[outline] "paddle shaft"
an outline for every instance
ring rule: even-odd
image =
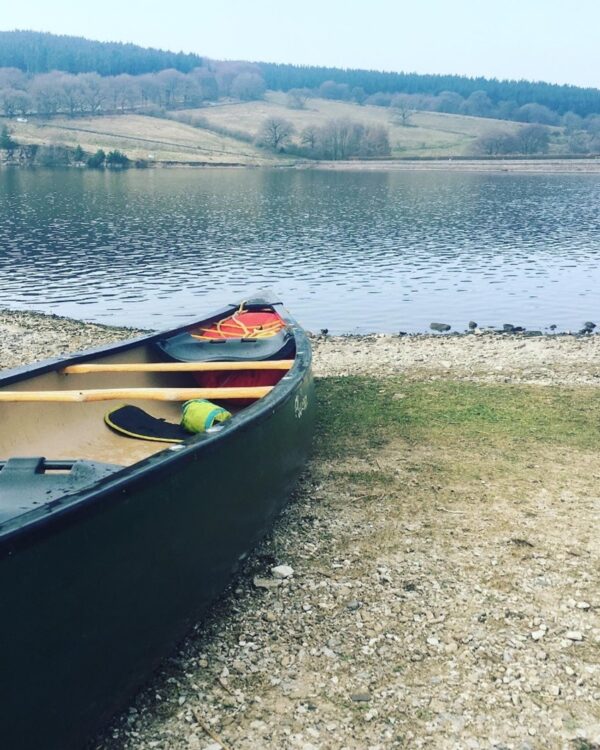
[[[0,391],[0,402],[87,402],[126,399],[138,400],[183,401],[191,399],[259,399],[271,391],[273,386],[260,386],[258,387],[204,388],[126,388],[50,391]]]
[[[270,361],[222,362],[160,362],[152,363],[78,364],[66,366],[61,372],[68,374],[101,373],[128,372],[202,372],[225,371],[264,370],[289,370],[293,364],[294,360],[274,360]]]

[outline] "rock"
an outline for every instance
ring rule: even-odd
[[[355,693],[351,695],[351,700],[354,702],[368,702],[372,699],[370,693],[365,691],[366,692],[361,692]]]
[[[535,631],[531,632],[531,636],[534,641],[537,641],[542,639],[545,635],[545,630],[540,629]]]
[[[263,588],[267,590],[278,588],[282,583],[282,579],[269,579],[258,576],[255,576],[253,580],[254,586],[257,588]]]
[[[275,579],[284,579],[292,577],[294,574],[294,570],[291,566],[287,565],[279,565],[271,568],[271,572]]]
[[[476,329],[478,326],[476,322],[471,320],[470,322],[469,320],[468,327],[471,331],[472,330]]]
[[[265,621],[273,623],[277,620],[277,617],[274,612],[269,611],[262,617]]]
[[[592,607],[591,606],[588,602],[584,601],[581,601],[576,604],[576,608],[583,610],[588,610]]]
[[[515,326],[511,324],[505,323],[503,325],[503,331],[508,332],[514,332],[515,330]]]
[[[569,640],[576,641],[582,641],[584,637],[582,633],[579,631],[574,630],[570,630],[565,633],[565,637]]]
[[[362,606],[360,601],[355,600],[350,600],[346,605],[346,609],[350,611],[355,611],[359,609]]]
[[[439,332],[446,332],[450,330],[451,330],[451,326],[449,324],[434,322],[433,321],[430,325],[430,329]]]

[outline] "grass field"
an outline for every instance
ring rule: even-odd
[[[170,120],[138,115],[104,116],[72,119],[66,118],[56,118],[45,122],[35,121],[24,123],[10,123],[14,138],[20,144],[62,145],[74,148],[78,144],[87,152],[93,152],[100,148],[107,150],[119,149],[132,159],[143,159],[156,162],[224,163],[247,164],[268,164],[279,161],[277,157],[233,138],[219,135]]]
[[[522,123],[458,115],[421,111],[413,112],[407,125],[402,125],[394,111],[388,108],[322,99],[309,99],[304,109],[292,109],[287,106],[285,93],[270,92],[262,101],[219,103],[201,108],[176,112],[175,116],[194,116],[207,127],[195,127],[169,119],[129,114],[79,118],[58,117],[50,120],[32,120],[26,123],[10,122],[14,139],[23,144],[63,145],[73,147],[79,144],[86,151],[119,149],[133,159],[144,159],[158,163],[166,162],[255,165],[286,164],[286,158],[256,147],[251,143],[268,117],[279,117],[292,121],[295,127],[294,141],[298,142],[300,132],[309,125],[320,126],[333,119],[345,118],[365,124],[382,125],[388,129],[393,157],[437,157],[444,158],[473,155],[473,142],[479,137],[492,133],[513,134],[522,127]],[[552,128],[550,156],[560,151],[559,128]],[[223,136],[212,129],[231,132]],[[245,139],[237,138],[236,134],[243,134]]]
[[[430,112],[415,112],[406,127],[401,124],[392,110],[388,108],[321,99],[308,99],[305,109],[297,110],[286,107],[285,94],[270,92],[263,101],[223,104],[198,110],[188,110],[188,114],[199,114],[213,125],[243,132],[253,136],[258,132],[263,121],[268,117],[280,117],[294,122],[297,135],[304,128],[310,125],[320,126],[334,118],[346,118],[367,124],[383,125],[389,130],[393,157],[444,157],[469,155],[475,138],[494,132],[514,133],[523,125],[515,122]]]

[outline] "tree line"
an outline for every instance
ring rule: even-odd
[[[16,68],[0,68],[0,112],[8,117],[25,116],[32,114],[47,116],[62,114],[72,117],[85,114],[91,115],[146,110],[150,112],[152,107],[164,110],[200,106],[205,102],[227,97],[243,100],[261,98],[265,91],[264,81],[252,65],[232,63],[214,64],[213,68],[197,67],[186,74],[172,68],[136,76],[124,73],[114,76],[101,76],[94,72],[76,74],[59,71],[30,75]]]
[[[286,92],[305,89],[324,92],[329,98],[349,99],[387,106],[394,94],[420,98],[424,105],[416,108],[510,119],[525,106],[534,112],[521,112],[524,121],[545,123],[539,117],[561,117],[569,113],[582,117],[600,113],[600,89],[522,80],[502,80],[441,74],[435,75],[271,63],[219,62],[197,55],[146,48],[131,44],[100,42],[74,37],[27,31],[0,32],[0,68],[15,68],[30,75],[59,71],[72,74],[95,73],[103,77],[132,76],[137,77],[166,70],[187,74],[203,69],[208,77],[228,68],[237,67],[262,79],[264,88]]]
[[[380,158],[390,156],[391,150],[388,131],[384,126],[360,123],[347,118],[334,118],[319,126],[308,126],[301,130],[297,139],[293,141],[292,137],[297,134],[294,124],[284,118],[276,117],[268,117],[262,124],[256,138],[257,145],[279,153],[283,152],[293,155],[315,159],[338,160],[353,158]]]
[[[502,102],[508,102],[511,107],[518,107],[528,104],[542,105],[560,115],[570,111],[583,117],[593,113],[600,113],[600,89],[522,80],[502,80],[452,75],[428,75],[413,73],[350,69],[270,63],[257,63],[268,89],[286,91],[305,88],[317,89],[326,82],[343,86],[345,91],[362,90],[367,97],[376,94],[416,94],[435,97],[445,94],[454,94],[466,100],[476,92],[481,92],[487,96],[492,106],[499,107]]]
[[[139,75],[171,68],[185,73],[202,66],[205,59],[195,54],[177,53],[125,43],[101,42],[78,37],[30,31],[0,31],[0,67],[14,67],[30,74],[45,73],[55,70],[73,73],[95,72],[103,76],[112,76],[122,74]]]

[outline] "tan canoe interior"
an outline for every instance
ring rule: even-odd
[[[168,443],[139,440],[116,434],[104,424],[104,414],[123,404],[124,400],[76,403],[16,402],[0,402],[0,460],[16,457],[42,456],[48,459],[84,459],[123,465],[130,465],[172,445]],[[108,373],[66,374],[56,371],[5,386],[2,391],[65,390],[122,387],[193,387],[195,383],[192,373]],[[181,402],[126,400],[154,416],[178,423],[181,416]],[[133,349],[93,360],[98,363],[157,362],[156,352],[145,344]],[[232,411],[232,405],[228,404],[227,408]]]

